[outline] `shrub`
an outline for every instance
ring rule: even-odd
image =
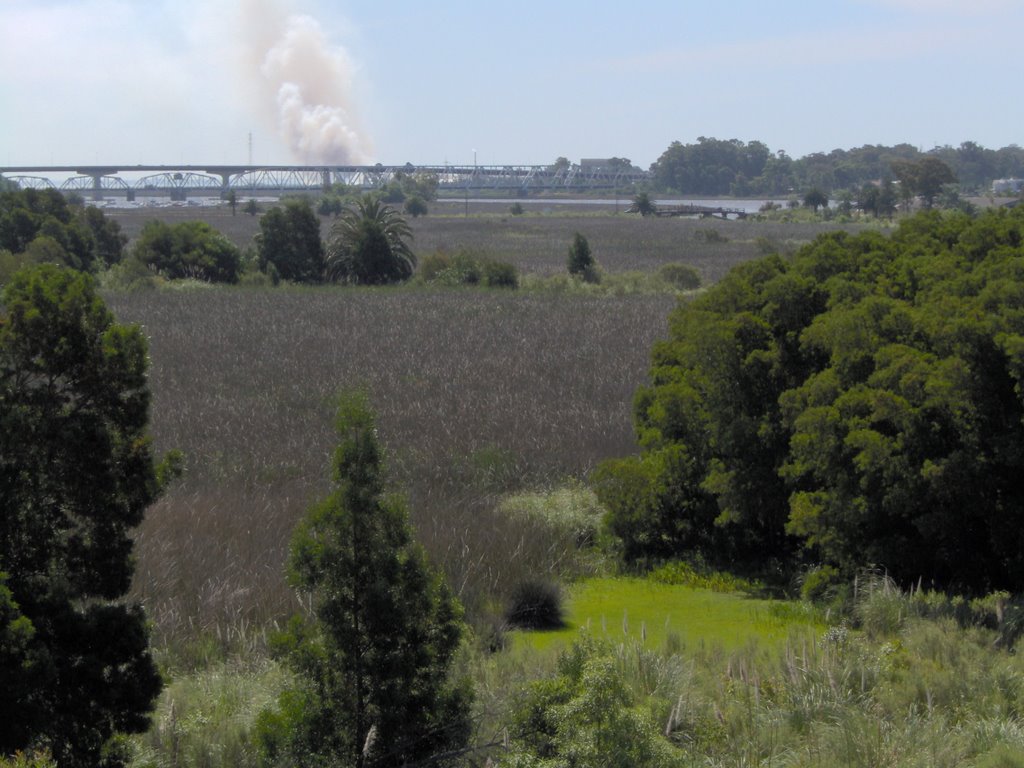
[[[694,239],[700,241],[707,243],[726,243],[730,240],[714,228],[709,228],[707,229],[696,229],[694,232]]]
[[[27,754],[19,751],[10,756],[0,756],[0,768],[56,768],[56,763],[48,752],[35,752],[31,754]]]
[[[344,202],[340,196],[333,194],[325,194],[319,199],[316,209],[318,214],[322,216],[336,216],[340,214],[344,207]]]
[[[517,584],[510,597],[505,617],[509,625],[523,629],[540,630],[561,628],[564,624],[563,613],[563,601],[561,589],[557,583],[539,578],[530,578]]]
[[[484,283],[487,287],[502,288],[512,288],[514,289],[518,287],[518,273],[514,265],[504,262],[489,260],[482,261]]]
[[[514,202],[510,208],[510,213],[517,216],[524,214],[524,207],[518,202]]]
[[[180,279],[191,278],[205,281],[237,283],[241,262],[241,255],[237,247],[207,223],[200,221],[186,221],[171,225],[154,220],[145,225],[133,249],[134,258],[146,265],[155,272],[169,279]]]
[[[413,195],[405,200],[404,208],[404,212],[414,218],[427,215],[428,211],[427,205],[423,198],[417,195]]]
[[[660,269],[658,273],[660,278],[666,283],[679,290],[694,290],[700,287],[701,283],[701,278],[697,270],[687,265],[679,263],[664,264]]]
[[[649,580],[659,583],[684,586],[724,593],[742,592],[751,593],[761,592],[765,589],[762,583],[742,578],[732,574],[713,570],[701,564],[695,565],[682,561],[673,561],[658,567],[649,574]]]
[[[439,276],[452,267],[452,260],[451,256],[441,250],[423,257],[420,261],[417,275],[421,281],[427,283],[437,280]]]
[[[909,613],[907,600],[893,580],[887,576],[875,573],[869,573],[862,577],[858,577],[858,594],[854,608],[854,615],[859,625],[870,638],[883,638],[896,634],[901,628]]]
[[[765,236],[758,236],[755,240],[758,250],[763,255],[769,255],[774,253],[778,253],[782,250],[781,246],[777,240],[773,238]]]
[[[803,577],[800,592],[801,598],[805,600],[818,601],[826,598],[829,594],[833,593],[840,582],[840,573],[836,567],[828,565],[821,565],[807,571]]]
[[[645,708],[630,688],[633,669],[625,669],[610,648],[583,638],[559,658],[557,678],[535,681],[527,689],[513,716],[509,735],[511,743],[510,766],[629,766],[633,768],[664,768],[681,764],[681,756],[663,736],[650,711]]]
[[[1000,744],[982,755],[974,764],[979,768],[1024,768],[1024,749],[1018,746]]]
[[[571,537],[578,548],[596,545],[604,511],[592,490],[583,486],[570,486],[543,493],[521,493],[510,496],[502,501],[500,509],[503,513],[516,517],[538,522],[554,533]]]
[[[156,279],[153,273],[145,264],[134,258],[129,258],[113,266],[102,275],[102,284],[104,288],[115,290],[130,291],[142,289],[150,289],[156,287]]]
[[[442,282],[453,285],[476,285],[481,282],[482,272],[479,261],[472,253],[461,251],[453,257],[451,266],[447,273],[441,276]]]
[[[260,661],[251,667],[235,662],[207,663],[196,671],[177,673],[165,691],[153,715],[153,725],[146,733],[133,737],[131,745],[132,766],[174,765],[180,768],[254,768],[260,763],[255,739],[257,715],[270,706],[293,681],[284,666],[275,662]]]
[[[596,283],[600,281],[600,276],[588,242],[582,234],[576,231],[572,244],[569,249],[567,264],[568,271],[571,275],[582,278],[586,282]]]
[[[451,286],[474,285],[501,288],[518,288],[518,273],[514,265],[490,259],[466,250],[462,250],[452,256],[440,251],[423,258],[418,274],[422,282]]]

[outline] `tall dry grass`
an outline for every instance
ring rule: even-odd
[[[140,323],[150,340],[153,432],[158,450],[180,448],[187,456],[185,477],[149,512],[138,534],[135,595],[145,601],[155,622],[157,643],[172,646],[211,636],[228,647],[259,641],[263,629],[299,607],[282,574],[291,530],[312,499],[328,489],[335,394],[343,387],[366,386],[373,395],[395,485],[407,491],[413,523],[422,542],[474,616],[495,612],[494,600],[525,574],[558,570],[572,553],[572,541],[550,536],[543,526],[495,511],[500,494],[583,476],[600,460],[634,450],[629,404],[647,369],[650,346],[664,333],[673,298],[661,295],[599,297],[474,291],[297,289],[197,289],[108,295],[108,303],[120,320]]]
[[[768,249],[791,250],[819,234],[840,228],[855,232],[879,225],[871,222],[810,222],[700,219],[686,218],[644,218],[597,205],[575,206],[553,203],[549,205],[531,203],[526,214],[517,217],[507,213],[508,206],[496,204],[470,204],[468,217],[461,203],[431,203],[431,215],[409,220],[414,235],[413,250],[422,256],[440,250],[454,252],[465,247],[513,264],[523,274],[551,275],[565,272],[568,249],[577,230],[587,238],[596,260],[606,272],[653,271],[667,263],[682,262],[698,270],[707,284],[719,280],[735,264],[761,256]],[[118,222],[129,237],[137,237],[146,221],[154,218],[174,222],[197,219],[205,220],[242,248],[250,245],[259,228],[259,218],[241,214],[231,217],[229,208],[163,208],[110,211],[106,214]],[[326,237],[334,220],[321,216],[322,233]]]

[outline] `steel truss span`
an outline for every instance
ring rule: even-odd
[[[440,191],[459,193],[477,190],[506,190],[527,194],[534,191],[626,189],[648,180],[650,174],[636,169],[596,165],[547,166],[525,165],[413,165],[408,163],[400,166],[239,166],[220,165],[200,166],[46,166],[0,167],[0,175],[22,186],[51,187],[101,196],[106,194],[167,194],[180,198],[190,194],[226,194],[231,190],[252,194],[277,194],[291,192],[322,192],[337,185],[369,190],[381,188],[405,176],[427,175],[436,179]],[[54,183],[63,176],[64,182]]]
[[[4,176],[7,180],[12,182],[22,189],[57,189],[51,180],[45,176],[23,175],[16,175]]]
[[[105,176],[93,177],[80,175],[68,178],[59,186],[62,191],[91,192],[97,190],[121,192],[129,190],[131,186],[123,179],[116,176]]]

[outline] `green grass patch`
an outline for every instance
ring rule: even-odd
[[[680,585],[664,584],[638,578],[597,578],[579,582],[569,590],[565,627],[555,631],[514,633],[514,644],[542,651],[566,646],[583,631],[614,642],[641,642],[646,648],[657,649],[666,648],[680,652],[688,650],[720,648],[727,652],[755,645],[767,648],[782,648],[796,630],[809,629],[819,633],[823,628],[810,614],[778,610],[781,601],[752,598],[739,593],[726,593]]]

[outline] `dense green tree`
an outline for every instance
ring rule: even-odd
[[[634,166],[629,158],[615,157],[607,159],[607,168],[614,170],[626,171],[633,170]]]
[[[230,189],[227,193],[226,197],[226,201],[230,208],[233,216],[235,216],[237,211],[237,193],[235,189]]]
[[[433,201],[437,199],[437,191],[439,184],[439,179],[435,174],[421,173],[403,174],[401,181],[403,192],[407,198],[414,197],[418,197],[425,202]]]
[[[338,194],[328,193],[320,197],[317,206],[317,213],[322,216],[336,216],[340,214],[344,208],[344,201]]]
[[[443,756],[464,746],[468,737],[470,692],[464,683],[453,679],[450,667],[461,636],[461,609],[441,578],[428,567],[422,550],[413,542],[406,509],[398,498],[385,493],[381,448],[377,440],[375,417],[362,393],[347,393],[342,399],[336,422],[341,438],[334,460],[336,490],[310,510],[295,532],[289,562],[291,582],[311,599],[315,622],[297,619],[279,645],[299,677],[299,687],[282,695],[278,709],[262,713],[259,727],[261,747],[270,764],[297,766],[400,766],[447,763]]]
[[[251,216],[256,216],[261,210],[259,203],[254,199],[250,198],[244,207],[244,212]]]
[[[651,171],[658,188],[683,194],[727,195],[737,193],[736,185],[748,185],[749,181],[762,175],[770,157],[770,152],[767,146],[760,142],[745,143],[736,139],[722,140],[701,136],[696,143],[684,145],[674,141],[652,166]]]
[[[18,272],[4,289],[0,317],[0,607],[0,754],[47,747],[62,766],[96,766],[113,733],[143,731],[161,682],[149,653],[146,621],[140,607],[122,602],[132,577],[132,531],[158,493],[159,484],[146,431],[149,399],[146,383],[147,351],[140,329],[117,324],[99,297],[91,277],[49,265]]]
[[[976,194],[986,192],[990,189],[993,180],[1001,178],[1020,177],[1024,176],[1024,149],[1014,144],[999,150],[987,149],[972,141],[964,141],[957,147],[946,146],[933,149],[929,153],[949,166],[963,188]]]
[[[946,163],[934,156],[926,156],[917,161],[897,161],[892,164],[893,173],[900,182],[904,189],[921,198],[922,203],[925,208],[931,208],[945,185],[957,181],[952,171]]]
[[[830,196],[841,190],[860,190],[867,184],[878,184],[893,175],[893,163],[916,164],[928,157],[947,165],[964,189],[977,193],[987,190],[995,178],[1024,177],[1024,149],[1013,145],[992,151],[968,140],[957,147],[937,147],[927,152],[905,143],[892,146],[874,145],[812,153],[800,158],[791,158],[782,150],[772,154],[762,142],[725,141],[701,136],[695,144],[672,143],[651,168],[656,189],[687,194],[725,195],[785,195],[796,189],[818,188]]]
[[[261,271],[266,272],[272,267],[282,280],[303,283],[316,283],[322,279],[324,266],[324,248],[320,233],[320,223],[309,202],[304,199],[287,200],[283,206],[274,207],[260,218],[260,232],[257,236],[258,263]]]
[[[35,247],[31,260],[60,264],[81,270],[92,270],[119,262],[126,239],[121,235],[119,225],[105,217],[99,209],[74,204],[56,190],[25,189],[0,193],[0,250],[7,250],[14,254],[27,253],[35,238],[46,238],[46,242]]]
[[[642,456],[606,464],[595,476],[596,491],[609,508],[609,527],[623,540],[627,558],[664,557],[697,551],[718,562],[789,571],[803,562],[826,562],[848,573],[867,564],[883,565],[894,577],[975,591],[1024,587],[1024,474],[1024,288],[1024,211],[993,210],[979,215],[927,212],[905,219],[890,238],[878,233],[823,235],[788,260],[774,257],[740,266],[704,295],[674,311],[669,338],[654,349],[649,385],[636,395],[635,415]]]
[[[172,224],[154,220],[146,223],[133,247],[133,256],[156,273],[171,279],[193,278],[204,281],[234,283],[238,281],[241,257],[237,247],[207,223],[199,221],[189,221]]]
[[[561,156],[555,159],[555,162],[548,169],[553,173],[563,174],[569,171],[572,165],[568,158]]]
[[[92,234],[95,244],[96,258],[108,267],[121,262],[128,239],[121,231],[120,225],[115,221],[105,216],[101,210],[93,206],[87,206],[82,210],[81,218]]]
[[[794,160],[783,150],[779,150],[776,154],[769,154],[760,175],[750,180],[746,194],[785,195],[790,193],[797,185],[794,174]]]
[[[402,216],[376,196],[365,195],[345,209],[331,229],[327,247],[326,278],[333,281],[366,285],[379,285],[404,281],[412,276],[416,265],[416,258],[408,242],[412,237],[411,228]]]
[[[857,206],[866,213],[878,217],[890,217],[896,212],[897,196],[895,186],[891,180],[885,180],[880,186],[872,183],[864,184],[858,196]]]

